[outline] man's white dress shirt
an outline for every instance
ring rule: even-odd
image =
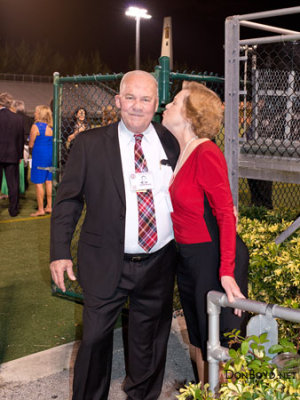
[[[174,238],[172,223],[170,213],[172,209],[170,197],[168,189],[173,172],[171,166],[161,164],[160,161],[168,159],[154,127],[151,123],[148,128],[143,132],[142,147],[147,164],[148,170],[152,175],[153,179],[153,194],[155,210],[158,240],[154,247],[151,249],[150,253],[157,251],[164,246]],[[130,132],[121,120],[118,127],[118,132],[125,189],[126,201],[125,240],[125,253],[133,254],[138,253],[146,253],[138,244],[138,208],[136,191],[131,190],[130,181],[130,175],[135,173],[134,147],[135,143],[134,133]]]

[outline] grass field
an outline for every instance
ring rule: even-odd
[[[7,210],[8,200],[0,200],[0,334],[0,362],[4,362],[72,341],[81,337],[81,319],[82,305],[52,296],[50,283],[49,260],[49,238],[50,216],[31,218],[30,213],[35,211],[36,203],[35,198],[34,185],[30,185],[29,189],[20,203],[20,214],[14,218],[10,218]]]

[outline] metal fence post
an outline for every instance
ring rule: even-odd
[[[59,129],[59,76],[60,76],[58,72],[54,72],[53,77],[53,153],[52,164],[54,169],[53,172],[53,181],[54,183],[52,191],[53,202],[56,194],[56,188],[58,180],[57,178],[58,156]]]
[[[209,378],[210,388],[214,393],[218,390],[219,378],[219,361],[211,355],[216,348],[220,348],[219,334],[220,326],[220,320],[221,306],[210,300],[210,297],[214,295],[210,292],[208,295],[207,311],[208,313],[209,326],[208,324],[209,332],[207,345],[208,359],[208,374]]]
[[[159,58],[159,63],[161,67],[159,77],[159,106],[161,107],[165,107],[165,105],[169,103],[170,99],[170,64],[169,57],[164,56]]]
[[[237,17],[230,17],[226,19],[225,28],[225,156],[228,167],[228,175],[233,197],[234,204],[238,207],[238,183],[239,171],[238,167],[239,147],[238,137],[239,131],[239,52],[239,21]]]

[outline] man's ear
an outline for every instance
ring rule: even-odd
[[[158,98],[156,99],[155,112],[156,112],[158,108],[159,104],[159,99]]]
[[[121,108],[120,99],[120,95],[118,94],[119,95],[115,95],[115,103],[117,108],[120,109]]]

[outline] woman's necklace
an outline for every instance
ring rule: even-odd
[[[191,138],[186,144],[178,161],[174,170],[173,177],[172,181],[173,180],[181,167],[184,156],[189,146],[194,140],[199,139],[197,138],[199,137],[195,136]]]

